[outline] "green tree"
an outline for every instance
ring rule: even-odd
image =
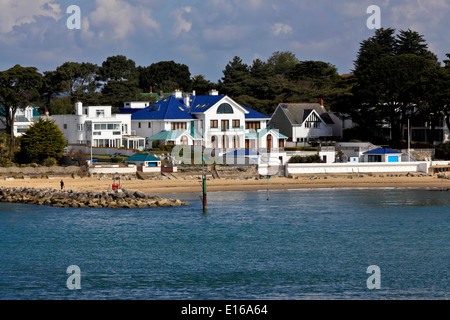
[[[128,59],[122,55],[118,55],[109,57],[104,61],[98,71],[98,80],[105,81],[114,80],[116,81],[137,80],[137,71],[134,60]]]
[[[28,163],[39,163],[43,164],[46,159],[55,159],[58,161],[62,158],[63,152],[66,142],[61,131],[58,126],[54,124],[54,121],[50,120],[45,120],[41,118],[27,129],[20,140],[20,159]]]
[[[220,91],[234,98],[249,93],[249,80],[250,82],[249,66],[243,62],[241,58],[236,55],[226,66],[223,72],[224,75],[219,83]]]
[[[190,91],[192,84],[191,75],[188,65],[176,63],[173,61],[163,61],[156,63],[154,63],[147,67],[138,67],[139,75],[139,86],[144,92],[148,92],[151,86],[153,92],[173,92],[175,89],[179,89],[183,91]]]
[[[268,66],[271,68],[273,73],[279,75],[283,77],[287,77],[290,72],[291,72],[292,68],[296,66],[299,62],[299,61],[293,53],[289,51],[275,51],[267,61]]]
[[[0,112],[0,116],[6,127],[6,133],[10,135],[12,147],[15,145],[14,138],[14,127],[15,115],[18,108],[22,106],[25,106],[39,99],[39,90],[42,84],[42,75],[33,67],[23,67],[19,65],[15,65],[14,67],[0,73],[0,104],[4,105]]]
[[[209,91],[216,88],[216,85],[210,81],[205,79],[204,75],[195,75],[192,79],[192,89],[195,90],[197,95],[208,95]]]
[[[391,139],[395,141],[403,140],[407,120],[420,110],[424,103],[424,95],[426,84],[423,80],[429,71],[436,68],[437,62],[432,53],[427,50],[427,46],[422,36],[410,30],[401,32],[395,37],[395,29],[378,29],[374,36],[362,42],[355,64],[354,72],[358,83],[354,87],[353,85],[351,107],[354,113],[358,113],[357,119],[360,125],[365,127],[378,126],[383,123],[390,123]]]

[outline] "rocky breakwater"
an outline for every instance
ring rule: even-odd
[[[149,195],[139,191],[121,190],[117,190],[97,192],[89,191],[61,190],[51,189],[0,187],[0,202],[45,205],[57,207],[105,208],[135,208],[158,207],[168,207],[181,206],[190,204],[177,199],[169,199],[153,195]]]

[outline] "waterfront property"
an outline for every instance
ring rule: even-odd
[[[342,132],[342,125],[335,115],[326,111],[322,99],[320,103],[282,103],[278,105],[271,118],[268,124],[270,128],[279,130],[280,133],[288,137],[288,142],[287,146],[308,146],[319,140],[335,140]]]
[[[112,147],[117,148],[122,147],[143,150],[145,145],[145,139],[131,134],[131,114],[112,114],[112,106],[85,106],[80,102],[75,103],[75,115],[52,115],[51,117],[60,128],[69,144],[89,145],[95,147]]]
[[[271,118],[236,102],[226,95],[220,95],[217,91],[213,90],[207,95],[184,94],[177,89],[172,95],[132,114],[131,119],[132,130],[139,136],[146,137],[148,150],[160,144],[167,145],[176,145],[199,146],[219,150],[220,155],[230,149],[239,150],[263,149],[272,153],[282,152],[287,138],[276,130],[268,128],[267,123]]]
[[[364,153],[364,162],[390,163],[394,163],[401,162],[401,157],[402,153],[398,151],[387,148],[376,148],[378,149],[371,150]]]
[[[32,105],[28,105],[24,107],[18,107],[15,114],[14,121],[13,131],[16,138],[22,135],[34,121],[36,121],[41,117],[38,111],[38,107]],[[5,121],[6,121],[5,116],[5,110],[4,106],[0,106],[0,130],[4,130],[6,128]]]
[[[161,172],[161,160],[150,154],[146,153],[137,153],[126,159],[125,160],[126,163],[136,164],[138,172],[139,171],[146,172]]]

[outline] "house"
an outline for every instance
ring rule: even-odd
[[[32,105],[28,105],[25,107],[18,107],[15,115],[13,132],[15,137],[21,136],[28,128],[34,122],[41,118],[36,106]],[[4,130],[6,127],[5,110],[4,106],[0,106],[0,130]]]
[[[278,105],[268,124],[269,127],[278,129],[281,134],[288,137],[288,146],[308,146],[319,140],[331,140],[335,139],[335,132],[342,132],[335,127],[340,125],[333,120],[332,117],[325,109],[322,101],[319,103],[283,103]]]
[[[364,153],[378,148],[378,147],[369,142],[336,142],[335,148],[336,152],[341,153],[339,156],[338,154],[339,162],[354,162],[352,163],[364,162]]]
[[[124,160],[126,163],[130,163],[135,164],[139,171],[148,172],[161,172],[161,160],[150,154],[146,153],[137,153],[132,156]]]
[[[197,146],[215,149],[238,149],[254,149],[263,148],[275,152],[284,147],[287,137],[274,130],[267,128],[267,123],[271,118],[236,102],[226,95],[220,95],[216,90],[212,90],[209,95],[182,94],[178,89],[171,96],[159,101],[148,107],[132,114],[131,119],[132,128],[140,136],[147,137],[147,148],[152,148],[154,140],[158,144],[167,144]]]
[[[75,103],[75,115],[53,115],[51,117],[60,128],[69,144],[89,145],[95,147],[113,147],[117,148],[122,147],[144,150],[145,144],[145,139],[136,135],[131,133],[131,114],[112,114],[111,110],[112,106],[85,106],[80,102]]]
[[[401,162],[402,154],[401,152],[387,148],[379,148],[365,152],[364,153],[364,162],[371,162],[392,163],[396,163]]]

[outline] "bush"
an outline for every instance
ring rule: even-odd
[[[294,156],[290,158],[289,163],[322,163],[322,161],[319,155],[312,155],[310,156]]]
[[[436,152],[435,158],[437,159],[444,160],[450,160],[450,141],[441,144],[437,147]]]
[[[49,158],[44,159],[43,164],[44,166],[51,167],[57,165],[57,161],[56,159],[52,157],[47,157]]]

